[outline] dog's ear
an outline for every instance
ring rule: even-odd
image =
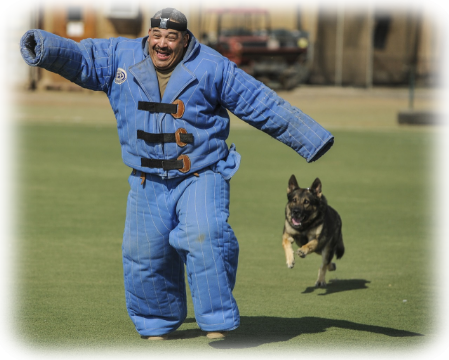
[[[321,198],[322,194],[322,186],[321,182],[319,178],[316,178],[313,183],[310,189],[318,198]]]
[[[295,176],[293,175],[292,175],[289,180],[288,184],[287,193],[288,194],[294,190],[297,189],[299,189],[299,185],[298,184]]]

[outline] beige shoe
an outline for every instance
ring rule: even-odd
[[[226,332],[216,331],[218,332],[208,332],[206,336],[210,339],[221,339],[226,337]]]
[[[158,340],[166,340],[168,339],[168,335],[164,335],[160,336],[150,336],[145,339],[149,340],[153,340],[151,341]]]

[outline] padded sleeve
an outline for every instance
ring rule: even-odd
[[[106,91],[111,82],[114,71],[112,67],[113,51],[113,39],[86,39],[78,43],[70,39],[63,38],[45,31],[36,29],[27,31],[23,36],[20,43],[21,54],[26,63],[31,66],[37,66],[56,73],[73,82],[87,89]]]
[[[310,117],[278,96],[275,92],[240,69],[234,63],[229,62],[224,75],[224,82],[222,88],[222,104],[235,115],[244,121],[258,129],[261,130],[290,147],[309,162],[315,161],[327,152],[334,142],[334,136]]]

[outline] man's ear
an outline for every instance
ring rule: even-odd
[[[188,33],[187,32],[184,36],[184,42],[185,40],[184,47],[187,47],[189,42],[189,39],[190,37]]]

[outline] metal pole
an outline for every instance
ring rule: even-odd
[[[412,66],[409,77],[409,110],[413,110],[414,108],[414,97],[415,79],[415,67],[413,64]]]
[[[367,88],[371,88],[373,84],[373,57],[374,53],[373,48],[373,28],[374,30],[373,12],[371,5],[368,11],[368,29],[367,34],[368,32],[367,51],[366,76],[366,86]]]
[[[430,53],[430,81],[431,85],[435,85],[435,75],[437,66],[438,50],[438,26],[440,22],[439,15],[440,0],[433,0],[432,13],[432,37]]]
[[[316,20],[317,13],[316,9],[317,7],[317,3],[316,5],[317,0],[310,0],[309,3],[309,19],[310,19],[307,23],[308,28],[309,32],[309,44],[307,48],[307,61],[310,68],[312,67],[313,62],[313,58],[315,54],[315,48],[316,28],[317,18]]]
[[[343,5],[340,5],[338,9],[337,16],[337,20],[336,43],[336,50],[335,73],[335,86],[342,86],[342,82],[343,60],[343,52],[344,30],[344,12]]]
[[[420,39],[421,23],[422,19],[421,14],[417,13],[416,17],[415,30],[415,44],[414,42],[412,57],[410,66],[409,83],[409,109],[412,110],[414,109],[414,98],[415,80],[417,68],[418,60],[418,56]]]

